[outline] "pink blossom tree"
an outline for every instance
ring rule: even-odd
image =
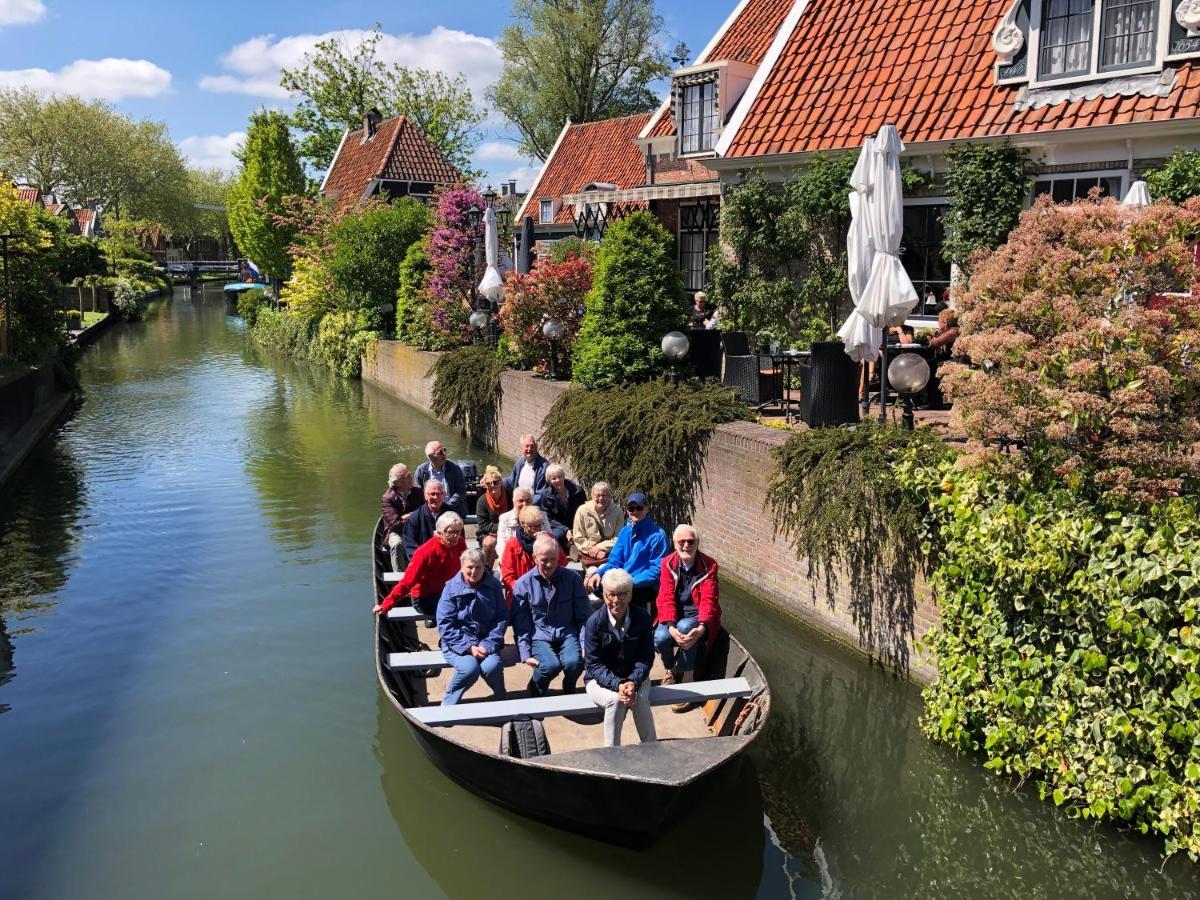
[[[472,224],[471,208],[483,212],[486,203],[478,192],[466,186],[457,186],[439,195],[434,227],[429,243],[429,256],[432,269],[428,281],[432,327],[453,343],[468,343],[471,338],[469,318],[475,296],[475,289],[483,274],[482,251],[484,236],[482,220],[476,226]]]

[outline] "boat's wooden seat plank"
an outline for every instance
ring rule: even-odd
[[[409,606],[403,607],[394,607],[388,611],[387,615],[388,619],[395,621],[413,621],[424,620],[425,616],[413,607]]]
[[[402,578],[404,573],[402,572],[384,572],[382,578],[385,583],[398,583]]]
[[[398,671],[437,668],[444,668],[448,666],[443,653],[439,650],[431,650],[402,653],[393,653],[388,655],[388,665],[391,670]]]
[[[533,717],[581,715],[597,711],[597,707],[585,693],[581,691],[573,694],[499,701],[487,701],[444,706],[410,708],[408,712],[419,721],[429,726],[449,726],[461,724],[477,725],[501,723],[522,715]],[[751,688],[746,678],[731,678],[681,684],[651,687],[650,704],[657,706],[682,702],[702,702],[707,700],[751,695]],[[402,656],[428,656],[424,652]]]

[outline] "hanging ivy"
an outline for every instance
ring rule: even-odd
[[[495,448],[497,441],[497,420],[502,393],[501,374],[505,367],[492,348],[486,345],[473,345],[444,353],[425,375],[434,379],[431,392],[431,411],[438,417],[444,419],[484,447]]]
[[[952,146],[946,155],[947,167],[945,186],[951,202],[944,218],[945,236],[943,252],[947,259],[968,270],[971,255],[981,249],[995,249],[1006,241],[1009,233],[1016,225],[1029,193],[1030,179],[1026,173],[1028,154],[1025,150],[1005,145],[972,143]]]

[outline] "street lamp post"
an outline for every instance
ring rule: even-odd
[[[685,358],[690,348],[690,342],[687,336],[679,331],[670,331],[662,338],[661,347],[663,353],[670,363],[670,376],[672,385],[677,383],[677,364]]]
[[[548,376],[550,380],[558,380],[558,375],[556,363],[557,349],[557,343],[565,336],[565,327],[561,321],[555,318],[549,318],[543,323],[542,330],[550,345],[549,370]]]
[[[901,352],[889,365],[886,373],[888,381],[902,397],[902,427],[913,431],[915,420],[913,398],[923,390],[930,380],[931,372],[928,362],[921,356],[912,352]]]
[[[479,339],[486,341],[485,332],[491,321],[491,317],[488,311],[481,309],[476,309],[469,315],[469,323]]]

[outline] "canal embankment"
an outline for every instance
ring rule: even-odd
[[[0,491],[37,445],[55,426],[70,407],[74,395],[58,383],[53,363],[46,363],[39,366],[15,370],[0,376]]]
[[[937,674],[933,660],[920,652],[920,640],[937,618],[937,608],[925,584],[918,584],[912,618],[872,607],[852,595],[848,576],[832,582],[808,578],[808,564],[798,559],[790,543],[775,534],[766,501],[767,485],[777,469],[771,452],[786,441],[785,433],[748,421],[718,425],[707,447],[703,479],[697,496],[694,522],[702,534],[706,551],[719,561],[723,573],[770,602],[827,635],[853,646],[873,660],[899,661],[915,681],[927,683]],[[509,370],[502,373],[497,425],[497,451],[516,456],[522,434],[542,434],[544,417],[556,399],[571,384],[536,377],[530,373]],[[441,354],[420,350],[396,341],[379,341],[363,359],[362,379],[431,415],[433,378],[427,374]]]

